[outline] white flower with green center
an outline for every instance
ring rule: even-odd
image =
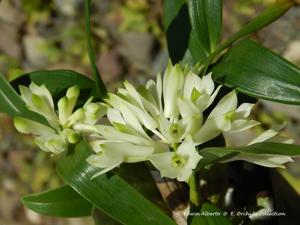
[[[218,136],[224,132],[240,132],[251,128],[260,124],[259,122],[254,120],[248,119],[252,108],[255,105],[247,103],[244,103],[237,107],[237,96],[235,91],[232,91],[226,95],[220,100],[216,106],[209,115],[207,119],[201,128],[194,134],[193,138],[196,143],[201,144],[206,142]]]
[[[122,162],[129,162],[133,158],[139,161],[145,161],[150,159],[160,167],[156,157],[165,156],[163,157],[171,156],[175,159],[181,156],[182,148],[185,149],[183,153],[193,155],[194,161],[193,161],[186,155],[181,159],[185,159],[183,169],[178,165],[176,177],[167,172],[162,175],[183,180],[187,180],[187,174],[190,174],[197,163],[192,163],[200,160],[200,156],[195,149],[195,145],[192,145],[192,136],[201,128],[203,119],[202,112],[212,103],[218,92],[221,86],[215,90],[215,86],[210,74],[203,77],[202,79],[192,72],[187,70],[183,71],[179,65],[173,66],[169,64],[162,81],[160,74],[155,82],[151,80],[147,82],[146,87],[136,88],[126,81],[124,83],[124,88],[120,88],[117,94],[108,94],[108,98],[106,101],[109,106],[107,113],[107,117],[111,125],[84,126],[86,130],[92,133],[89,138],[92,147],[96,153],[88,159],[89,163],[100,168],[105,172],[117,166]],[[140,155],[136,157],[135,152],[131,152],[126,148],[116,148],[122,145],[126,146],[130,145],[140,149]],[[184,147],[187,137],[189,137],[189,146],[194,146],[189,150]],[[120,152],[116,155],[124,155],[116,160],[116,157],[110,157],[115,152]],[[114,144],[108,145],[109,141]]]
[[[191,138],[192,137],[187,137],[179,146],[178,148],[173,151],[165,152],[163,153],[153,154],[148,158],[152,163],[160,172],[163,177],[173,178],[177,178],[178,181],[188,182],[189,178],[191,175],[193,170],[196,169],[198,162],[203,157],[199,155],[195,147],[195,145]]]
[[[73,111],[79,95],[79,88],[76,86],[71,87],[67,90],[66,95],[59,100],[57,106],[57,113],[54,107],[54,103],[51,95],[48,89],[44,85],[39,86],[32,82],[29,87],[21,86],[19,87],[21,92],[21,97],[26,104],[27,108],[45,117],[50,125],[49,127],[34,121],[20,117],[16,117],[14,120],[15,127],[20,133],[32,134],[36,135],[35,142],[42,150],[56,154],[60,153],[67,149],[69,143],[73,144],[77,143],[80,138],[80,133],[73,129],[74,124],[79,122],[91,124],[96,122],[99,118],[104,115],[106,110],[101,103],[92,103],[89,101],[85,104],[83,108],[79,109],[73,113]]]
[[[109,94],[108,103],[110,105],[121,114],[118,118],[122,118],[127,121],[121,121],[121,123],[126,124],[140,133],[145,136],[144,128],[150,131],[159,139],[163,142],[172,145],[181,142],[187,135],[192,135],[201,128],[203,118],[202,113],[214,100],[221,86],[219,86],[214,92],[215,86],[210,74],[206,75],[202,79],[191,71],[184,70],[178,65],[173,66],[169,64],[164,74],[163,83],[160,75],[158,75],[156,83],[152,80],[148,81],[145,88],[139,88],[137,91],[129,82],[124,82],[125,89],[120,88],[117,95]]]
[[[107,115],[110,125],[74,125],[90,132],[88,139],[96,154],[89,157],[88,161],[91,165],[104,169],[98,175],[108,171],[118,166],[123,162],[137,162],[150,160],[155,167],[160,171],[162,176],[176,178],[181,181],[187,181],[201,158],[196,149],[197,146],[213,139],[225,132],[239,132],[250,128],[260,123],[249,118],[253,104],[244,103],[238,106],[237,96],[235,91],[230,92],[219,101],[204,122],[203,113],[213,102],[222,86],[215,87],[211,73],[201,78],[191,71],[182,69],[179,65],[173,66],[169,64],[162,79],[159,73],[156,82],[152,80],[147,82],[146,87],[136,88],[126,81],[124,83],[124,88],[120,88],[117,94],[108,94],[106,101],[108,106]]]

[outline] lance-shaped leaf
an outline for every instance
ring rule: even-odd
[[[300,156],[300,145],[289,144],[270,142],[263,142],[255,144],[241,147],[210,147],[202,149],[199,153],[204,157],[203,162],[201,159],[197,167],[197,169],[222,161],[229,159],[236,156],[241,153],[244,153],[252,155],[267,155],[290,156]]]
[[[292,0],[280,0],[282,1],[278,1],[262,12],[248,23],[245,25],[237,32],[226,41],[217,48],[214,52],[210,54],[209,58],[205,61],[205,64],[204,75],[209,65],[218,54],[232,44],[241,38],[242,38],[266,26],[274,21],[284,14],[288,9],[292,7],[294,3],[293,2]]]
[[[49,125],[45,118],[38,114],[31,111],[26,108],[25,104],[18,94],[13,89],[2,74],[0,74],[0,112],[6,113],[8,115],[12,117],[23,117],[42,123],[46,125]]]
[[[208,53],[213,52],[216,48],[219,42],[221,33],[222,25],[222,0],[188,0],[190,19],[193,31],[196,35],[197,40],[203,49]]]
[[[85,198],[92,203],[99,209],[106,214],[123,224],[134,225],[138,225],[142,224],[147,225],[175,225],[175,223],[163,212],[118,176],[105,174],[92,179],[91,177],[100,170],[90,166],[86,161],[87,157],[89,157],[91,153],[88,145],[83,141],[76,146],[73,152],[59,160],[57,168],[58,172],[63,179],[72,187]]]
[[[300,69],[280,56],[268,49],[261,46],[255,42],[250,40],[242,40],[230,50],[227,53],[220,62],[215,65],[212,69],[213,74],[216,81],[220,82],[229,87],[234,88],[243,93],[253,97],[265,99],[272,101],[290,104],[300,104]]]
[[[204,203],[202,207],[200,212],[200,216],[194,216],[191,221],[190,225],[232,225],[232,224],[229,219],[225,216],[227,213],[223,214],[223,213],[220,209],[213,205],[208,203]]]
[[[188,10],[187,4],[186,4],[185,0],[164,0],[164,24],[165,28],[169,54],[173,64],[177,63],[182,60],[188,48],[189,44],[189,36],[191,31],[191,27],[189,19]]]
[[[81,196],[69,186],[64,186],[44,192],[25,196],[22,199],[23,204],[28,208],[40,214],[49,216],[58,217],[83,217],[92,215],[92,204],[85,199]]]
[[[50,92],[54,99],[57,100],[65,95],[66,90],[70,87],[76,85],[80,88],[80,92],[81,94],[79,98],[85,100],[91,96],[94,96],[96,100],[101,98],[96,90],[95,82],[83,75],[77,72],[69,70],[49,70],[47,71],[37,71],[25,74],[12,81],[11,80],[11,84],[15,89],[15,90],[19,91],[18,85],[30,86],[31,81],[38,85],[45,85]]]

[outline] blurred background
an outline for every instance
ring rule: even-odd
[[[83,0],[2,0],[0,4],[0,72],[5,75],[8,80],[14,79],[20,75],[35,70],[58,69],[69,69],[81,72],[85,74],[91,74],[85,43]],[[120,85],[122,80],[127,79],[136,84],[144,84],[147,79],[154,78],[156,74],[168,60],[165,37],[162,24],[162,0],[101,0],[93,2],[92,26],[95,44],[97,63],[103,78],[109,90],[113,91]],[[10,118],[4,114],[0,114],[0,225],[86,225],[93,224],[91,219],[55,219],[38,215],[24,208],[20,202],[20,196],[27,194],[41,191],[60,185],[61,181],[56,174],[53,159],[47,154],[34,148],[31,137],[17,133]],[[300,13],[299,8],[292,8],[282,17],[274,23],[254,35],[256,40],[300,66]],[[289,106],[261,101],[255,109],[253,117],[262,122],[265,127],[287,120],[288,124],[284,131],[284,135],[290,136],[300,143],[300,106]],[[257,13],[275,1],[272,0],[225,0],[223,16],[224,17],[223,38],[228,37]],[[300,161],[296,159],[295,163],[288,165],[288,170],[278,172],[296,193],[299,201],[300,189]]]

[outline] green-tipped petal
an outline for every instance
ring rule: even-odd
[[[53,100],[51,94],[48,89],[47,89],[45,85],[37,86],[39,85],[37,85],[33,82],[32,82],[29,87],[33,94],[40,96],[44,96],[43,97],[47,103],[50,107],[50,108],[54,108]]]
[[[65,129],[63,132],[65,136],[66,136],[69,143],[73,144],[77,143],[80,139],[81,138],[80,134],[71,129]]]
[[[186,76],[185,79],[183,91],[183,96],[188,99],[192,99],[192,94],[194,90],[198,92],[200,96],[202,91],[201,82],[201,78],[191,71],[189,71]]]
[[[67,118],[67,127],[69,127],[75,124],[75,123],[82,122],[83,122],[84,118],[85,118],[84,109],[82,108],[78,109],[72,114],[72,115]]]
[[[101,103],[90,103],[84,106],[85,119],[85,123],[92,124],[94,124],[99,120],[105,115],[107,111],[107,107],[105,104]]]
[[[68,101],[67,97],[65,97],[61,98],[58,102],[58,113],[60,124],[64,126],[66,123],[69,116],[70,116],[68,110]]]
[[[55,154],[59,154],[66,150],[67,148],[67,144],[62,135],[55,135],[45,143],[45,147],[49,149],[49,151]]]
[[[78,86],[76,85],[71,87],[67,90],[66,95],[67,100],[68,98],[68,105],[67,110],[68,116],[72,114],[73,111],[79,96],[80,92],[80,90]]]
[[[14,124],[16,128],[19,132],[27,134],[42,135],[50,135],[55,133],[55,131],[51,128],[37,122],[24,118],[20,117],[16,117],[15,119],[14,117]]]

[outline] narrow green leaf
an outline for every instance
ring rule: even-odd
[[[209,148],[203,149],[203,151],[216,152],[222,152],[221,154],[223,154],[226,152],[248,153],[253,154],[269,154],[280,155],[295,156],[299,156],[300,154],[300,147],[299,145],[289,144],[270,142],[262,142],[260,143],[259,143],[243,147],[231,147]],[[218,153],[217,154],[220,156],[220,154]]]
[[[278,1],[265,10],[247,24],[244,26],[236,33],[230,38],[229,38],[224,47],[229,45],[231,44],[242,37],[243,37],[252,33],[262,28],[271,23],[277,19],[281,16],[290,8],[294,5],[293,1],[289,0],[281,0],[283,1]]]
[[[87,46],[89,58],[93,73],[93,75],[97,89],[99,95],[102,98],[106,97],[106,88],[100,76],[100,74],[97,67],[95,57],[95,53],[93,49],[92,37],[91,26],[91,17],[90,19],[91,13],[91,0],[85,0],[85,17],[87,42]]]
[[[90,203],[82,197],[75,191],[69,186],[64,186],[44,192],[26,196],[22,198],[23,204],[28,208],[40,214],[49,216],[58,217],[80,217],[91,216],[92,212],[92,204]]]
[[[208,203],[204,203],[200,212],[200,215],[198,216],[194,216],[191,221],[190,225],[232,225],[232,224],[229,219],[225,216],[227,213],[223,213],[220,209],[213,205]]]
[[[165,214],[117,175],[111,175],[105,174],[93,179],[90,178],[100,170],[90,166],[86,161],[86,159],[91,153],[88,145],[83,141],[75,147],[73,152],[59,160],[57,168],[58,172],[63,179],[72,187],[85,198],[92,203],[99,209],[106,214],[123,224],[134,225],[175,225],[175,223]]]
[[[218,54],[232,44],[241,38],[251,34],[252,33],[266,26],[274,21],[284,14],[287,11],[295,4],[292,0],[280,0],[275,3],[261,13],[248,23],[244,26],[236,33],[226,41],[217,48],[209,57],[206,61],[205,63],[206,65],[203,74],[205,74],[209,65]]]
[[[0,73],[0,112],[1,112],[5,113],[11,117],[15,117],[18,116],[23,117],[48,125],[48,123],[44,117],[27,109],[24,102],[23,101],[6,80],[4,76]]]
[[[77,72],[69,70],[50,70],[48,71],[37,71],[25,74],[16,79],[11,81],[11,85],[15,88],[15,90],[19,91],[18,85],[22,85],[29,86],[32,81],[38,85],[43,85],[43,84],[47,87],[54,99],[57,99],[65,95],[66,89],[76,84],[80,89],[81,93],[80,99],[86,99],[93,95],[97,99],[101,99],[101,98],[96,91],[96,87],[94,81],[83,75]]]
[[[253,154],[257,155],[262,154],[278,155],[295,156],[300,156],[300,145],[289,144],[270,142],[263,142],[255,144],[249,146],[237,147],[210,147],[202,149],[199,153],[204,157],[197,166],[197,170],[202,168],[213,164],[233,157],[241,153]]]
[[[212,69],[213,75],[215,80],[231,88],[235,88],[239,91],[247,95],[258,98],[266,99],[272,101],[290,104],[300,104],[300,69],[283,58],[268,49],[261,46],[255,42],[250,40],[241,40],[238,44],[228,51],[221,61],[216,64]]]
[[[198,39],[199,44],[201,44],[202,48],[206,50],[207,53],[212,53],[216,48],[220,40],[221,33],[222,27],[222,0],[188,0],[189,10],[190,19],[192,27]]]
[[[208,148],[204,149],[200,151],[200,155],[203,157],[199,162],[196,169],[197,171],[202,169],[205,168],[209,167],[214,164],[231,158],[239,154],[240,153],[230,151],[226,151],[226,149],[222,149],[218,147],[212,149]]]

